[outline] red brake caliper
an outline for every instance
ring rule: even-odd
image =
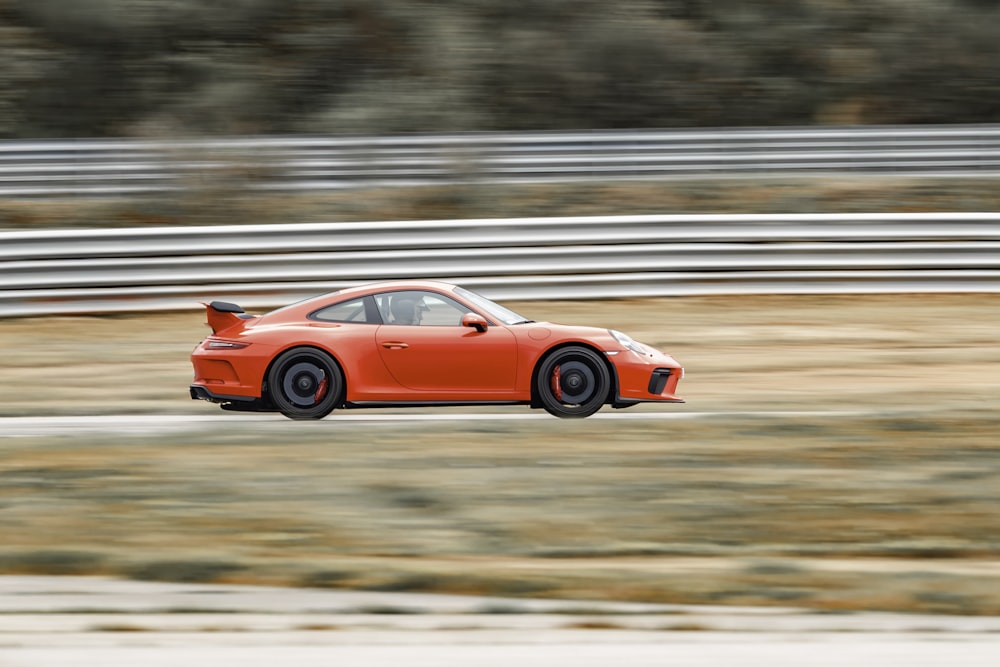
[[[327,389],[328,383],[327,377],[324,376],[320,383],[314,396],[314,402],[319,403],[325,395]]]
[[[557,401],[562,401],[562,394],[560,382],[560,370],[561,366],[556,366],[553,370],[551,377],[551,388],[553,395]]]

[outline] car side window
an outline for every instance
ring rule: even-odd
[[[378,321],[370,317],[369,309],[366,306],[365,297],[354,299],[332,305],[315,312],[310,315],[310,319],[332,322],[378,323]]]
[[[383,319],[387,324],[433,326],[460,326],[462,316],[470,311],[467,307],[448,297],[434,292],[420,291],[399,291],[376,295],[375,299]]]

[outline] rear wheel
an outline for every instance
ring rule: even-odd
[[[268,389],[271,400],[281,413],[292,419],[303,420],[323,418],[333,410],[340,398],[344,385],[342,373],[334,360],[325,352],[312,348],[294,348],[281,354],[272,365],[267,377]]]
[[[607,400],[610,384],[610,375],[603,359],[595,352],[587,348],[574,346],[560,349],[549,356],[541,363],[536,381],[536,390],[542,405],[549,413],[562,418],[580,418],[587,417],[597,412]]]

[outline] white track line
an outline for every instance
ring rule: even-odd
[[[404,414],[370,410],[354,412],[339,411],[319,422],[296,422],[274,413],[259,414],[237,413],[177,415],[99,415],[10,417],[0,418],[0,438],[97,433],[142,434],[163,434],[197,430],[213,426],[225,426],[236,427],[266,423],[283,424],[290,428],[320,424],[330,428],[339,422],[388,423],[438,422],[525,421],[547,421],[559,423],[557,419],[543,412],[526,410],[517,412],[425,412],[414,409]],[[873,414],[869,411],[796,411],[684,412],[631,412],[605,411],[588,418],[599,420],[662,421],[733,417],[783,417],[844,416]]]

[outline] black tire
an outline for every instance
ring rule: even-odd
[[[595,351],[582,347],[573,346],[559,349],[542,361],[536,377],[536,388],[538,397],[546,412],[561,418],[585,418],[597,412],[608,399],[610,384],[610,375],[604,360]]]
[[[337,363],[326,353],[318,349],[301,347],[288,350],[277,357],[267,375],[268,394],[271,400],[281,413],[290,419],[309,420],[321,419],[330,413],[341,399],[344,385],[343,376]]]

